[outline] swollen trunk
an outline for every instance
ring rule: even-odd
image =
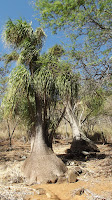
[[[37,107],[37,117],[36,130],[36,134],[34,138],[34,142],[32,147],[32,151],[30,155],[26,160],[23,166],[23,171],[25,176],[30,184],[37,183],[42,183],[53,182],[57,181],[58,177],[64,173],[65,173],[67,169],[66,168],[63,162],[55,155],[51,149],[49,149],[45,141],[45,137],[44,130],[42,126],[42,112],[41,101],[40,103],[38,98],[38,106],[40,107]]]

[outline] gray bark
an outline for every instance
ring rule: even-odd
[[[77,124],[77,120],[76,117],[75,117],[73,112],[72,109],[70,102],[68,102],[66,108],[66,112],[68,116],[72,130],[73,139],[74,137],[76,140],[80,140],[81,136],[81,134],[79,128]]]
[[[40,107],[37,107],[37,120],[35,128],[35,136],[32,140],[32,150],[30,155],[26,160],[23,166],[23,172],[28,181],[29,184],[38,183],[44,183],[51,182],[55,182],[59,176],[66,172],[67,169],[65,165],[53,152],[47,145],[45,141],[45,135],[42,122],[42,112],[41,101],[40,103],[38,98],[38,104],[36,104]]]
[[[72,110],[72,106],[71,106],[70,102],[68,102],[66,108],[66,112],[69,118],[70,123],[72,130],[73,137],[73,141],[71,145],[71,148],[70,148],[72,152],[77,152],[81,153],[83,151],[99,151],[98,147],[88,138],[86,136],[81,129],[78,124],[78,122]]]

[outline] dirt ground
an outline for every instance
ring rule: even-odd
[[[66,181],[62,183],[49,184],[33,185],[27,185],[25,180],[21,173],[21,167],[24,161],[30,152],[30,144],[23,141],[13,141],[13,149],[9,152],[8,141],[0,141],[0,199],[3,200],[87,200],[112,200],[112,144],[101,145],[101,144],[98,145],[100,152],[90,156],[71,158],[66,156],[65,151],[67,149],[71,146],[67,141],[63,141],[57,143],[53,145],[54,152],[63,159],[67,166],[69,170],[71,169],[75,170],[77,166],[80,169],[77,177],[77,181],[74,183],[70,183]]]

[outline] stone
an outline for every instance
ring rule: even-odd
[[[58,179],[57,183],[61,184],[62,183],[66,182],[66,180],[67,180],[65,176],[60,176]]]
[[[27,157],[28,156],[23,156],[22,155],[21,160],[25,160]]]
[[[79,195],[77,196],[81,196],[84,192],[84,188],[77,188],[79,189],[75,189],[72,194],[72,196]]]
[[[82,173],[82,169],[81,168],[77,166],[76,168],[75,166],[75,169],[78,174],[78,175]]]
[[[50,192],[47,192],[46,195],[47,198],[50,199],[56,200],[60,200],[60,198],[58,198],[58,196]]]
[[[78,189],[75,193],[75,195],[82,195],[84,192],[84,188],[82,188]]]
[[[51,179],[53,180],[48,180],[47,183],[52,184],[52,183],[56,183],[58,181],[58,177],[57,176],[53,176],[55,177]]]
[[[46,192],[43,188],[40,188],[36,189],[37,194],[40,195],[45,195],[46,193]]]
[[[89,156],[90,154],[90,153],[86,151],[82,151],[82,154],[85,156]]]
[[[69,172],[68,175],[68,181],[69,183],[73,183],[77,181],[77,175],[76,171],[73,171],[73,170]]]
[[[52,195],[50,193],[46,193],[47,198],[51,199]]]

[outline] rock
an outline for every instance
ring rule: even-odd
[[[52,195],[50,193],[46,193],[47,198],[49,198],[50,199]]]
[[[80,188],[73,191],[73,196],[76,195],[82,195],[84,192],[84,188]]]
[[[86,151],[82,151],[82,154],[85,156],[89,156],[90,154],[90,153]]]
[[[70,164],[70,166],[73,166],[74,165],[74,161],[71,161]]]
[[[66,182],[66,180],[67,180],[65,176],[60,176],[58,179],[57,183],[60,183],[58,184]]]
[[[46,193],[46,192],[43,188],[40,188],[36,189],[37,194],[40,195],[45,195]]]
[[[75,166],[75,169],[78,174],[78,175],[82,173],[82,169],[81,168],[77,166],[76,168]]]
[[[88,138],[84,135],[81,134],[81,139],[79,140],[77,140],[74,138],[71,145],[70,150],[78,155],[80,155],[82,151],[89,152],[99,152],[99,150],[97,146]]]
[[[68,172],[68,181],[69,183],[73,183],[77,181],[77,172],[72,170],[73,171]]]
[[[68,166],[73,166],[74,165],[74,161],[70,161],[68,160],[66,164]]]
[[[58,177],[57,176],[53,176],[55,177],[51,179],[53,180],[48,180],[47,183],[52,184],[52,183],[56,183],[58,181]]]
[[[22,161],[23,160],[24,160],[28,157],[24,155],[25,156],[20,157]]]
[[[14,183],[23,183],[24,181],[23,177],[17,176],[19,177],[14,177],[11,182]]]
[[[56,200],[60,200],[60,198],[56,195],[50,192],[47,192],[46,195],[47,198],[50,199]]]

